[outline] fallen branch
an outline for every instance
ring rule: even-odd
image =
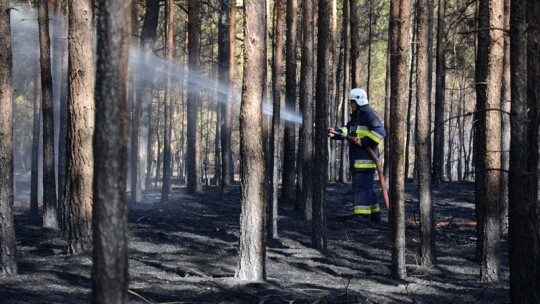
[[[439,228],[458,227],[476,227],[478,222],[474,221],[459,221],[451,219],[452,220],[448,220],[436,221],[435,223],[435,227]],[[420,220],[415,219],[413,220],[409,219],[405,221],[405,225],[414,228],[420,228],[421,226]]]
[[[133,295],[144,301],[146,303],[153,304],[155,303],[148,300],[142,296],[130,289],[128,289],[128,293]]]

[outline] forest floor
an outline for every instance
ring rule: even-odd
[[[294,202],[281,202],[279,222],[279,240],[267,240],[267,282],[243,284],[234,279],[238,255],[239,216],[240,210],[240,186],[235,184],[230,194],[222,194],[218,188],[208,186],[200,195],[188,195],[184,188],[174,188],[170,202],[161,205],[158,200],[159,193],[147,193],[145,201],[130,205],[129,218],[129,242],[130,303],[509,303],[508,245],[505,239],[501,244],[501,284],[484,284],[479,281],[479,266],[475,261],[475,229],[468,227],[436,228],[437,265],[427,270],[419,266],[419,229],[406,227],[407,250],[406,257],[408,279],[396,280],[390,276],[392,240],[387,221],[387,209],[383,208],[383,224],[362,224],[344,217],[352,208],[349,184],[329,184],[327,191],[327,219],[328,253],[324,255],[310,247],[310,227],[293,208]],[[0,303],[89,303],[91,298],[91,255],[70,256],[66,252],[66,243],[54,232],[41,228],[41,220],[29,217],[28,202],[17,198],[15,206],[15,221],[17,238],[19,275],[0,278]],[[474,184],[465,182],[444,184],[433,189],[436,220],[474,220]],[[409,219],[419,217],[415,185],[406,183],[406,212]]]

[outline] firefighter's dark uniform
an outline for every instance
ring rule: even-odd
[[[373,220],[371,221],[380,222],[380,208],[375,194],[373,190],[374,186],[374,174],[376,169],[376,165],[365,149],[349,141],[349,157],[352,173],[353,171],[353,190],[354,194],[353,203],[353,214],[358,215],[361,220],[366,221]],[[351,118],[345,127],[336,129],[337,132],[354,136],[360,138],[361,145],[371,147],[377,157],[379,157],[379,152],[378,145],[386,135],[384,127],[380,120],[369,105],[359,107],[355,113],[351,114]],[[337,136],[333,139],[342,139]]]

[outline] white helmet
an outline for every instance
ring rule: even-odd
[[[350,101],[354,100],[357,104],[359,106],[363,106],[368,104],[367,94],[366,94],[365,90],[359,88],[355,88],[350,91],[350,95],[349,99]]]

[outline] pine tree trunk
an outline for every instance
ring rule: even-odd
[[[331,44],[330,37],[327,33],[330,23],[330,13],[331,5],[330,0],[318,0],[318,20],[317,35],[318,39],[317,50],[317,66],[315,103],[315,112],[314,151],[319,151],[315,153],[313,170],[314,182],[313,187],[314,191],[312,225],[312,233],[311,238],[313,247],[323,253],[327,251],[326,211],[325,213],[326,197],[326,189],[328,174],[327,170],[328,158],[328,152],[327,148],[328,142],[326,127],[327,127],[328,108],[328,104],[330,96],[328,65],[329,61]]]
[[[444,180],[444,146],[445,142],[444,137],[444,123],[443,125],[445,106],[445,80],[446,76],[445,65],[445,8],[446,0],[438,0],[438,9],[436,50],[437,54],[436,59],[436,75],[435,110],[434,133],[432,177],[434,184],[441,184]]]
[[[410,23],[409,19],[410,15],[410,4],[408,0],[399,0],[393,5],[398,5],[399,9],[399,16],[392,15],[391,18],[396,20],[395,24],[398,28],[395,43],[390,43],[391,47],[391,74],[392,92],[391,118],[392,134],[390,142],[390,149],[393,155],[390,166],[390,186],[391,213],[393,222],[392,227],[393,242],[392,255],[392,276],[397,279],[405,279],[407,275],[405,261],[405,221],[404,198],[404,165],[405,145],[403,140],[405,133],[404,116],[407,97],[407,68],[406,66],[410,44],[409,37]]]
[[[418,42],[417,55],[417,70],[416,93],[417,102],[416,107],[416,122],[415,139],[418,179],[418,193],[420,209],[421,235],[421,264],[425,267],[429,267],[436,262],[435,245],[435,238],[431,182],[431,141],[429,113],[431,89],[431,80],[429,76],[431,73],[429,62],[433,59],[429,50],[430,44],[429,28],[433,26],[433,9],[432,0],[418,0],[417,5],[418,10],[417,31]]]
[[[297,200],[299,204],[301,204],[305,220],[311,221],[313,213],[313,176],[313,169],[312,165],[314,160],[312,139],[313,133],[312,125],[313,125],[313,81],[314,71],[313,67],[314,59],[314,0],[303,0],[302,29],[303,35],[301,64],[300,77],[300,96],[299,101],[303,122],[300,127],[299,146],[299,165]]]
[[[266,11],[265,0],[244,0],[244,35],[245,39],[244,52],[244,76],[242,94],[242,100],[240,112],[240,141],[242,206],[240,220],[239,257],[235,277],[243,281],[260,281],[266,279],[266,241],[265,237],[266,217],[265,164],[263,146],[262,121],[262,105],[266,75],[266,68],[260,68],[266,65]]]
[[[540,297],[540,243],[539,233],[540,229],[540,204],[538,200],[538,171],[533,169],[538,167],[538,139],[540,96],[539,88],[536,82],[540,76],[538,54],[540,50],[540,6],[538,1],[530,0],[528,1],[512,1],[511,6],[510,34],[511,38],[511,75],[512,79],[511,96],[511,135],[510,158],[509,199],[510,298],[512,303],[540,303]]]
[[[101,17],[98,24],[97,35],[96,108],[96,130],[93,143],[95,148],[94,154],[95,164],[94,189],[94,243],[92,277],[93,284],[92,295],[92,303],[127,303],[129,279],[128,268],[128,230],[127,215],[128,201],[126,192],[127,164],[126,158],[128,152],[127,107],[128,57],[130,33],[130,11],[131,1],[119,0],[105,0],[100,7]]]
[[[144,81],[143,80],[139,87],[141,91],[139,98],[140,102],[139,151],[139,165],[141,177],[141,189],[148,190],[151,186],[152,145],[151,137],[152,119],[152,111],[153,87],[151,83]],[[154,56],[153,52],[156,36],[159,13],[159,0],[146,0],[145,16],[142,31],[141,29],[142,50],[145,60],[142,60],[140,69],[144,69],[144,63]],[[148,77],[152,80],[153,76],[152,69],[146,69],[146,73],[149,73]],[[145,172],[143,177],[143,172]]]
[[[361,70],[362,72],[361,63],[361,44],[362,38],[360,34],[361,27],[360,22],[364,17],[361,9],[359,0],[349,0],[350,8],[350,37],[351,47],[350,51],[351,59],[352,88],[359,88],[361,85]]]
[[[197,75],[200,71],[200,66],[199,62],[200,58],[200,48],[201,44],[200,39],[201,29],[200,2],[196,0],[188,0],[188,7],[188,68],[189,72],[188,79],[188,88],[189,86],[187,101],[187,188],[190,193],[202,192],[201,177],[201,158],[200,154],[201,144],[199,136],[197,132],[198,119],[199,99],[200,85],[196,79]]]
[[[406,126],[405,157],[405,179],[409,178],[410,162],[410,143],[412,135],[412,119],[411,115],[413,108],[413,89],[416,65],[415,61],[417,56],[415,44],[417,43],[416,38],[417,32],[416,28],[412,30],[411,47],[411,61],[409,69],[409,77],[408,82],[409,86],[408,95],[408,99],[406,119]],[[419,17],[415,17],[412,19],[416,19]],[[412,178],[414,179],[414,174]]]
[[[69,101],[68,110],[69,114],[68,139],[68,174],[66,182],[67,191],[65,198],[69,211],[69,217],[66,224],[68,239],[69,253],[76,254],[90,251],[92,247],[92,181],[94,168],[92,150],[92,139],[94,132],[94,64],[91,50],[93,43],[93,29],[90,16],[92,8],[92,2],[88,0],[69,1],[69,64],[68,76],[70,80],[69,85]]]
[[[39,158],[41,129],[40,124],[42,120],[41,101],[40,86],[39,84],[40,80],[40,76],[38,72],[36,74],[34,93],[33,120],[33,126],[32,153],[31,176],[30,212],[32,216],[37,216],[39,212],[39,185],[40,179],[39,170],[40,172],[39,163],[40,165]]]
[[[296,13],[298,9],[297,0],[287,0],[287,14],[286,18],[287,28],[286,51],[286,80],[285,103],[285,108],[291,111],[296,110],[297,83],[296,85],[297,53],[296,49],[297,45],[297,20]],[[286,199],[293,199],[295,196],[295,184],[296,137],[295,133],[296,125],[292,122],[286,120],[285,124],[283,146],[283,164],[282,187],[281,196]]]
[[[139,91],[141,88],[141,83],[140,79],[142,70],[133,67],[132,73],[129,75],[131,104],[130,119],[129,150],[129,178],[130,184],[129,188],[130,192],[130,202],[135,203],[140,200],[142,195],[141,182],[141,168],[139,167],[140,161],[139,149],[140,149],[139,135],[140,131],[140,122],[141,102]],[[138,32],[138,5],[132,5],[131,14],[131,32],[138,37],[141,37]],[[142,45],[138,39],[133,45],[140,49]]]
[[[2,138],[0,144],[0,180],[0,275],[13,275],[17,274],[17,264],[16,259],[17,253],[13,213],[14,196],[13,191],[13,181],[14,177],[13,160],[13,99],[12,76],[12,62],[10,28],[10,0],[0,0],[0,138]]]
[[[69,216],[69,209],[67,205],[68,200],[64,199],[68,192],[66,188],[68,175],[67,169],[68,165],[68,115],[68,93],[68,73],[62,72],[61,83],[59,126],[58,155],[58,201],[60,205],[61,215],[61,227],[62,235],[67,238],[67,223]],[[68,69],[69,54],[68,50],[67,41],[63,41],[65,50],[62,53],[62,71],[67,71]],[[66,20],[63,22],[67,24]],[[67,31],[67,25],[66,26],[66,33]]]
[[[40,57],[41,82],[42,96],[43,126],[43,208],[43,226],[48,228],[57,229],[59,228],[56,187],[55,161],[54,150],[54,123],[51,60],[50,38],[49,36],[48,1],[44,0],[40,0],[38,10]]]
[[[504,49],[504,12],[503,1],[489,0],[489,30],[488,71],[486,80],[487,86],[486,90],[485,137],[485,154],[480,156],[485,158],[485,171],[479,173],[485,176],[484,190],[485,206],[483,216],[484,227],[482,255],[482,260],[480,270],[481,281],[485,283],[498,283],[500,279],[500,235],[501,171],[501,112],[496,110],[500,108],[502,73],[503,69]]]
[[[350,32],[351,32],[349,19],[350,19],[350,0],[344,0],[343,5],[342,41],[343,47],[343,58],[344,62],[343,75],[343,100],[341,120],[341,125],[346,125],[348,117],[348,102],[349,98],[348,94],[350,90],[350,49],[351,44],[350,37]],[[348,181],[349,172],[348,151],[348,145],[342,144],[340,148],[340,163],[339,182],[345,183],[344,182]]]
[[[163,171],[161,198],[161,202],[164,203],[168,201],[170,191],[171,177],[171,155],[172,123],[171,119],[172,105],[172,82],[170,73],[169,72],[166,78],[166,83],[164,101],[164,108],[163,115],[164,119],[163,130]],[[172,0],[167,0],[165,5],[166,31],[165,37],[166,43],[165,52],[166,61],[168,65],[165,69],[170,70],[172,64],[174,49],[174,33],[173,29],[174,23],[174,5]]]
[[[509,176],[504,170],[508,171],[509,167],[510,134],[510,116],[504,113],[502,114],[501,137],[501,167],[503,170],[501,177],[501,207],[500,211],[501,225],[501,236],[505,238],[508,234],[508,192]],[[511,89],[510,53],[510,36],[505,34],[504,41],[504,53],[503,72],[501,98],[501,110],[510,113]],[[509,31],[510,29],[510,0],[504,0],[504,28]]]
[[[274,42],[275,46],[274,51],[272,78],[273,109],[271,135],[270,141],[269,154],[269,190],[269,237],[273,239],[278,239],[278,202],[279,174],[280,162],[279,153],[281,137],[283,133],[281,125],[280,113],[282,106],[283,95],[282,90],[285,80],[284,76],[285,62],[283,61],[284,45],[286,6],[286,0],[277,0],[275,6],[275,13]]]
[[[222,12],[225,14],[219,19],[227,24],[223,25],[227,31],[222,35],[227,35],[223,42],[228,44],[227,46],[223,45],[223,54],[220,48],[220,57],[222,54],[224,58],[220,60],[220,69],[227,67],[227,74],[226,78],[220,77],[220,80],[227,79],[227,87],[228,91],[225,101],[227,102],[221,104],[222,119],[221,124],[221,155],[222,159],[221,180],[221,188],[223,192],[227,193],[233,180],[233,165],[231,143],[232,104],[235,97],[232,93],[234,88],[235,66],[236,62],[235,49],[236,15],[236,0],[222,0]],[[226,66],[224,64],[226,60]]]
[[[67,100],[68,96],[67,87],[67,73],[63,73],[67,70],[68,55],[67,46],[67,19],[62,16],[67,16],[67,1],[58,0],[49,2],[49,7],[53,6],[53,32],[52,36],[53,56],[53,95],[55,103],[55,108],[56,118],[59,124],[56,128],[57,142],[57,173],[57,198],[61,232],[65,235],[67,218],[64,216],[67,215],[64,197],[67,173],[66,169],[67,163],[67,112]]]
[[[475,185],[475,199],[477,222],[477,235],[476,258],[479,262],[483,259],[482,255],[484,228],[484,221],[485,195],[484,191],[485,187],[485,173],[486,166],[485,153],[486,131],[486,122],[485,115],[487,95],[486,95],[488,67],[489,33],[488,29],[489,25],[488,1],[478,1],[477,13],[478,19],[478,23],[477,28],[482,29],[478,33],[477,41],[476,72],[476,96],[477,100],[476,104],[473,160],[475,171],[474,177]]]

